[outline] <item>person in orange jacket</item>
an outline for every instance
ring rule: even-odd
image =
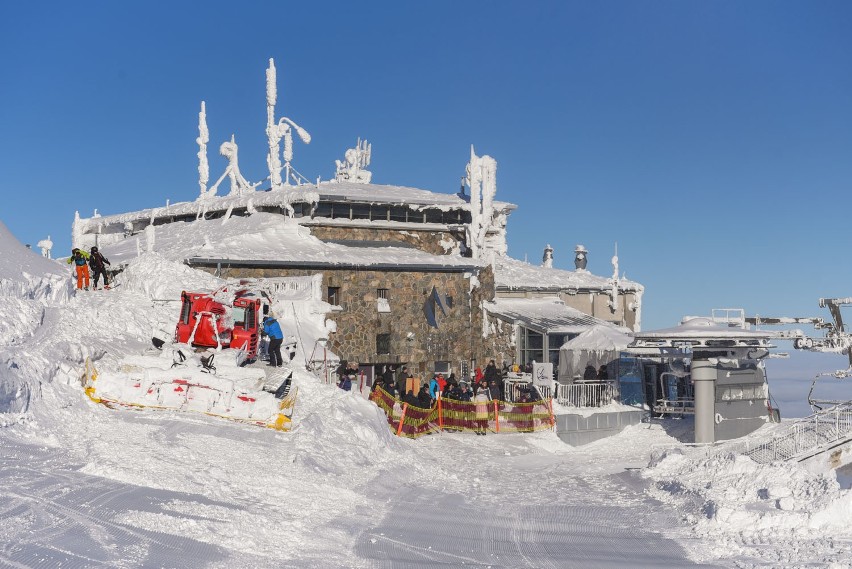
[[[82,250],[77,248],[72,248],[72,256],[68,259],[67,264],[73,264],[75,268],[77,280],[77,289],[89,290],[90,279],[88,263],[89,254]]]

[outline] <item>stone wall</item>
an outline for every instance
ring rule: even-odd
[[[499,355],[495,348],[507,342],[495,334],[483,339],[483,302],[494,298],[494,277],[490,266],[483,269],[476,276],[479,284],[471,290],[471,273],[436,273],[401,271],[342,270],[328,269],[322,271],[324,292],[330,287],[339,287],[339,304],[342,310],[329,313],[326,317],[337,322],[337,332],[330,336],[329,347],[343,359],[364,364],[412,364],[418,373],[424,374],[433,370],[436,361],[447,361],[457,373],[462,362],[476,361],[478,366]],[[223,268],[221,276],[225,278],[250,278],[308,276],[319,271],[299,269],[269,269]],[[424,312],[424,306],[434,286],[442,296],[452,297],[452,304],[445,315],[438,312],[438,329],[428,325]],[[379,288],[387,289],[391,313],[379,313],[377,306],[377,292]],[[377,334],[390,334],[390,354],[376,354],[376,338]],[[503,332],[511,334],[511,327],[506,327]]]
[[[385,242],[392,241],[405,243],[423,251],[437,255],[444,255],[459,249],[459,243],[463,241],[463,234],[458,232],[426,230],[375,228],[343,226],[338,227],[323,225],[312,225],[304,224],[310,226],[312,236],[324,241],[343,240],[356,240]]]

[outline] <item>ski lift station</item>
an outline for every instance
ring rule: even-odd
[[[743,320],[692,319],[673,329],[641,333],[642,285],[623,277],[617,254],[612,257],[612,276],[596,276],[586,268],[590,252],[580,244],[573,248],[574,270],[554,268],[554,247],[546,245],[539,265],[507,256],[510,215],[519,206],[497,200],[496,160],[470,149],[460,191],[445,193],[395,185],[376,184],[368,168],[373,158],[373,146],[361,138],[335,162],[331,180],[310,180],[295,167],[295,143],[311,143],[309,131],[291,119],[276,115],[277,84],[275,64],[271,59],[266,74],[266,105],[269,175],[251,183],[239,169],[237,141],[232,137],[219,146],[227,164],[216,182],[209,184],[207,105],[202,101],[198,118],[198,194],[195,200],[111,215],[75,216],[72,231],[73,247],[99,246],[117,266],[148,251],[227,279],[311,279],[311,301],[324,303],[327,318],[321,351],[357,365],[367,387],[384,370],[405,365],[421,377],[440,372],[465,379],[493,359],[497,366],[521,366],[507,380],[506,399],[511,402],[533,382],[544,397],[554,397],[557,432],[570,444],[589,442],[642,420],[644,415],[695,415],[695,442],[706,443],[744,436],[773,418],[763,362],[770,354],[770,334],[747,329]],[[318,348],[312,343],[300,347],[308,353]],[[226,177],[231,191],[219,193]]]

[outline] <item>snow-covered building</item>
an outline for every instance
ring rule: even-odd
[[[640,325],[642,286],[619,276],[616,256],[612,278],[594,276],[585,269],[585,249],[579,250],[576,271],[552,268],[552,253],[541,267],[507,257],[507,222],[516,205],[496,200],[496,160],[471,151],[462,192],[442,193],[401,186],[375,184],[366,168],[371,161],[372,147],[362,140],[337,163],[334,180],[310,183],[292,167],[294,131],[307,143],[311,136],[289,119],[274,120],[274,65],[270,62],[267,85],[270,184],[263,190],[245,180],[238,167],[236,142],[224,142],[220,151],[229,164],[217,183],[208,187],[206,107],[199,113],[199,195],[196,201],[170,204],[135,212],[74,219],[72,240],[75,247],[99,246],[116,263],[149,249],[218,275],[231,278],[321,275],[336,329],[328,345],[343,358],[370,368],[388,364],[412,364],[420,373],[451,369],[463,374],[491,358],[499,362],[557,361],[561,344],[593,325],[608,323],[638,331]],[[218,197],[218,187],[227,175],[231,178],[231,193]],[[285,140],[282,165],[277,145]]]

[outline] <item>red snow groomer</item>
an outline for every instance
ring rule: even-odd
[[[175,333],[175,341],[199,347],[240,349],[246,352],[245,361],[252,361],[256,359],[264,310],[270,303],[267,294],[247,289],[240,289],[230,293],[227,287],[211,293],[181,292],[181,310]]]

